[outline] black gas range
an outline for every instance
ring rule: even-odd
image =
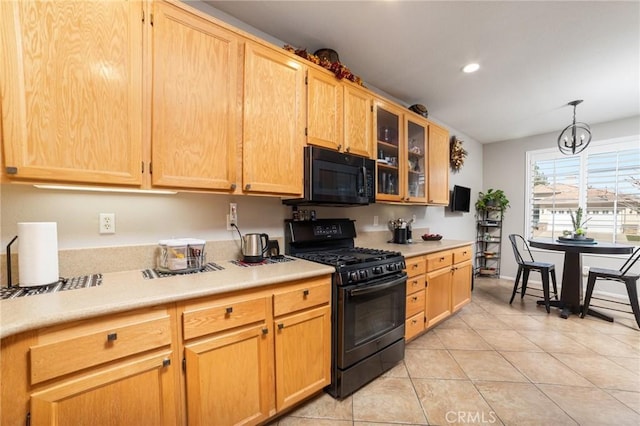
[[[406,293],[406,278],[404,257],[399,252],[369,248],[355,247],[356,228],[353,219],[319,219],[314,221],[285,221],[285,253],[306,260],[334,266],[336,270],[332,277],[332,384],[325,390],[336,398],[342,399],[391,368],[404,358],[404,340]]]

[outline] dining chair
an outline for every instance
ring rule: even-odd
[[[550,312],[549,275],[551,279],[553,286],[554,299],[558,300],[555,267],[554,263],[536,262],[533,257],[530,249],[525,239],[520,234],[510,234],[508,237],[511,243],[516,261],[518,264],[518,269],[511,298],[509,303],[512,303],[518,290],[521,275],[523,279],[520,291],[522,300],[526,292],[529,275],[531,271],[535,271],[540,272],[542,280],[544,302],[547,313]]]
[[[618,270],[599,268],[589,268],[587,286],[581,316],[583,319],[589,312],[589,308],[596,281],[601,280],[615,281],[625,284],[629,299],[629,303],[620,302],[606,299],[594,298],[595,299],[602,300],[631,307],[631,312],[634,316],[637,324],[640,328],[640,308],[638,299],[637,284],[640,274],[632,272],[631,269],[640,257],[640,247],[638,247],[632,253],[622,266]],[[601,306],[601,308],[610,309],[622,312],[629,312],[613,308]],[[607,320],[613,322],[613,319],[602,315],[597,316]]]

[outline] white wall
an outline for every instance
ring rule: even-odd
[[[525,234],[525,213],[528,206],[525,199],[526,151],[556,147],[558,133],[551,133],[519,139],[483,145],[485,161],[483,167],[484,189],[495,188],[503,189],[510,201],[511,207],[506,211],[503,227],[501,274],[504,277],[516,277],[517,266],[510,246],[506,236],[512,233]],[[593,141],[636,135],[640,134],[640,117],[633,117],[625,119],[591,125]],[[618,258],[611,256],[597,256],[583,255],[583,266],[613,267],[617,269],[621,265]],[[562,276],[562,267],[563,257],[561,252],[542,251],[534,253],[535,260],[554,262],[557,270],[558,278]],[[538,277],[532,276],[537,281]]]

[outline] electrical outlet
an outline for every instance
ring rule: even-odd
[[[236,224],[234,225],[238,226],[237,208],[237,204],[235,203],[230,203],[229,206],[229,217],[228,221],[230,225]]]
[[[115,213],[99,213],[99,234],[115,234]]]

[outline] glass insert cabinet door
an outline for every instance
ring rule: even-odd
[[[376,102],[377,162],[377,199],[387,201],[400,201],[404,190],[400,168],[403,154],[400,147],[403,136],[402,119],[402,112],[391,105],[387,105],[381,102]]]
[[[426,187],[425,176],[426,168],[425,159],[427,143],[427,127],[410,119],[407,122],[406,174],[407,190],[406,201],[426,201]]]
[[[428,121],[418,117],[412,117],[413,113],[408,113],[401,108],[376,100],[375,126],[377,133],[377,191],[376,200],[384,201],[426,204],[427,192],[427,183],[426,178],[428,163],[427,159]]]

